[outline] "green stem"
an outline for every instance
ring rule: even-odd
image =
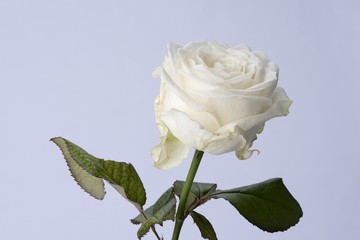
[[[194,154],[190,168],[185,182],[182,191],[176,215],[175,225],[173,233],[172,240],[178,240],[183,223],[186,217],[186,210],[185,208],[188,196],[193,182],[198,168],[200,164],[202,157],[204,153],[203,151],[196,150]]]

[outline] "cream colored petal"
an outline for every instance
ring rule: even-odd
[[[213,154],[219,154],[234,151],[239,149],[244,146],[245,146],[246,142],[240,131],[242,130],[237,127],[231,129],[226,129],[222,132],[217,133],[213,133],[207,129],[199,123],[190,118],[186,113],[173,109],[161,115],[161,118],[177,138],[187,146]]]
[[[257,149],[249,150],[250,146],[246,145],[245,147],[240,150],[239,150],[235,152],[236,156],[239,160],[246,160],[250,158],[253,154],[255,152],[260,153]]]
[[[157,168],[165,170],[168,169],[173,168],[179,165],[188,155],[190,149],[177,139],[164,125],[159,128],[162,133],[160,139],[160,143],[155,146],[152,150],[151,154],[155,164],[153,165]]]
[[[242,133],[241,129],[235,126],[234,128],[225,130],[224,132],[220,133],[219,133],[207,143],[206,149],[205,151],[210,153],[213,154],[221,154],[238,150],[243,148],[246,144],[246,140],[242,134]]]
[[[239,126],[244,130],[246,131],[254,127],[254,126],[262,124],[266,122],[266,121],[276,117],[285,116],[289,113],[289,107],[291,106],[292,102],[288,97],[283,89],[279,87],[277,87],[274,91],[272,98],[272,104],[270,108],[269,108],[264,112],[263,113],[247,117],[230,123],[221,128],[226,128],[230,126],[230,127],[235,125]]]
[[[170,88],[174,93],[177,96],[183,101],[191,108],[196,111],[206,111],[206,109],[202,106],[197,103],[184,91],[176,84],[168,73],[165,69],[163,69],[162,74],[162,79],[168,88]]]
[[[197,122],[191,119],[186,113],[173,109],[162,113],[160,117],[161,119],[166,125],[174,135],[177,138],[187,146],[192,147],[199,150],[204,150],[207,141],[213,137],[213,134],[202,126]]]
[[[271,107],[272,101],[270,98],[257,96],[235,96],[237,97],[221,98],[214,98],[198,97],[198,102],[203,102],[208,105],[209,110],[217,119],[221,126],[224,126],[230,123],[252,116],[257,115],[262,113]]]
[[[172,88],[167,85],[164,81],[161,88],[161,96],[157,100],[158,104],[155,107],[157,113],[165,112],[172,109],[176,109],[180,111],[184,112],[188,115],[195,121],[199,122],[203,126],[209,130],[213,132],[220,128],[220,124],[214,115],[208,111],[202,106],[196,109],[192,108],[193,104],[199,104],[193,102],[192,96],[187,93],[187,97],[180,97],[177,91],[174,92]]]
[[[251,49],[245,44],[239,44],[234,47],[232,48],[236,50],[247,51],[251,51]]]
[[[188,156],[189,148],[187,147],[177,139],[174,136],[160,118],[161,112],[163,108],[162,95],[166,94],[166,88],[162,87],[161,95],[156,98],[154,103],[156,120],[160,134],[160,143],[155,146],[152,150],[151,154],[153,158],[155,167],[161,169],[169,169],[177,166],[180,162]]]
[[[235,152],[238,159],[243,160],[245,160],[251,157],[253,153],[254,152],[261,153],[256,149],[250,150],[251,146],[252,148],[253,143],[257,138],[257,134],[260,134],[263,130],[265,124],[263,123],[252,128],[247,131],[244,131],[244,136],[246,140],[246,143],[244,147],[239,150],[238,150]]]

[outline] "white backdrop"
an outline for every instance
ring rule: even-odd
[[[195,181],[215,182],[223,189],[259,182],[274,177],[283,177],[286,185],[303,207],[304,216],[297,226],[284,233],[268,234],[254,227],[242,217],[226,201],[214,200],[198,209],[213,223],[219,239],[325,239],[329,240],[354,239],[360,234],[360,207],[358,198],[360,194],[359,146],[360,120],[359,93],[360,89],[359,58],[360,50],[359,1],[234,1],[187,0],[179,1],[126,1],[114,0],[98,1],[0,0],[0,169],[0,239],[136,239],[137,228],[128,221],[138,213],[108,185],[105,200],[99,202],[85,194],[72,179],[58,148],[48,140],[55,136],[64,136],[99,157],[133,163],[145,183],[149,205],[177,179],[184,179],[190,163],[190,158],[173,170],[161,171],[154,168],[150,153],[152,146],[158,142],[158,131],[155,124],[152,99],[158,94],[159,81],[151,78],[152,71],[162,62],[168,42],[186,43],[197,40],[218,40],[233,45],[246,42],[251,48],[265,51],[269,57],[280,66],[280,84],[294,101],[288,117],[270,120],[254,145],[262,153],[246,161],[238,161],[233,153],[217,156],[205,155]],[[183,227],[182,239],[201,239],[199,232],[190,218]],[[173,223],[167,222],[159,231],[166,239],[170,239]],[[156,239],[150,232],[144,239]]]

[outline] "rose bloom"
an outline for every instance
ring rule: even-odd
[[[245,159],[250,158],[254,150],[250,150],[253,142],[262,130],[266,121],[275,117],[287,115],[292,102],[288,97],[283,89],[277,86],[279,69],[277,65],[269,60],[263,52],[253,51],[243,43],[232,48],[220,42],[211,41],[209,42],[191,42],[184,46],[173,43],[168,44],[168,53],[161,67],[157,68],[154,73],[155,78],[160,76],[161,82],[160,94],[155,100],[155,110],[156,120],[160,133],[160,143],[153,148],[152,155],[156,167],[162,169],[172,168],[178,165],[183,159],[187,157],[190,149],[194,148],[212,154],[220,154],[234,151],[239,159]]]

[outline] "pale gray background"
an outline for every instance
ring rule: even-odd
[[[304,216],[297,226],[284,233],[268,234],[254,227],[238,214],[232,206],[221,200],[212,201],[199,209],[213,224],[220,239],[324,239],[328,240],[356,239],[360,232],[359,148],[360,34],[359,1],[204,1],[187,0],[179,1],[73,1],[30,1],[0,0],[0,160],[0,239],[136,239],[137,226],[130,224],[128,220],[137,214],[136,210],[108,185],[105,200],[97,201],[82,191],[72,179],[57,147],[48,140],[52,137],[61,135],[79,144],[96,156],[133,163],[144,181],[150,205],[176,179],[184,179],[190,162],[188,158],[176,169],[165,171],[155,170],[150,154],[151,147],[158,142],[158,131],[155,124],[152,99],[158,94],[159,81],[151,78],[152,70],[161,63],[166,52],[166,44],[173,41],[184,44],[196,40],[220,40],[232,45],[247,43],[251,48],[265,51],[269,58],[280,65],[280,83],[294,101],[289,117],[274,119],[268,125],[253,146],[261,150],[261,154],[246,161],[238,161],[233,153],[213,157],[206,154],[195,180],[206,182],[217,182],[220,188],[229,188],[257,182],[274,177],[283,177],[287,186],[303,207]],[[199,232],[190,218],[183,228],[182,239],[201,239]],[[169,222],[157,230],[170,240],[173,223]],[[155,239],[151,232],[143,239]]]

